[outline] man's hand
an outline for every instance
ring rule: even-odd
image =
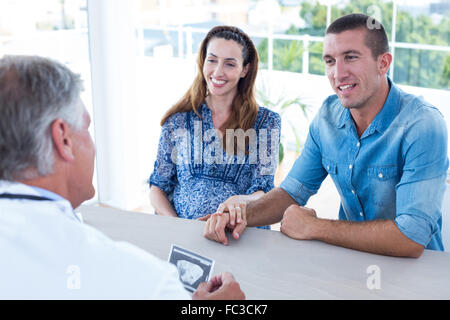
[[[241,218],[240,223],[231,224],[231,218],[230,213],[227,212],[223,213],[215,213],[210,215],[205,225],[203,235],[207,238],[221,243],[228,246],[228,239],[225,233],[226,229],[232,230],[233,237],[237,240],[245,229],[247,225],[247,221]]]
[[[221,213],[228,212],[230,215],[230,221],[229,223],[231,227],[233,227],[238,224],[243,220],[246,220],[246,208],[248,201],[246,196],[240,195],[236,195],[231,197],[230,197],[224,202],[219,205],[216,212]]]
[[[290,205],[284,213],[281,223],[280,231],[292,238],[299,240],[309,240],[313,239],[314,224],[318,219],[315,210],[307,208],[296,205]]]
[[[228,212],[230,216],[230,221],[229,219],[228,225],[233,228],[237,224],[241,223],[242,220],[246,220],[246,208],[248,201],[246,198],[247,196],[240,195],[236,195],[229,198],[218,206],[216,213],[221,214]],[[197,219],[199,221],[207,221],[213,214],[209,214],[204,216]]]
[[[192,298],[195,300],[245,300],[245,295],[243,291],[242,291],[238,282],[234,278],[232,274],[226,272],[215,276],[210,279],[210,281],[201,283],[198,288],[193,294]]]

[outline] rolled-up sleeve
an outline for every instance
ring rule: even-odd
[[[445,190],[448,165],[447,148],[447,130],[443,117],[435,108],[427,108],[425,112],[429,114],[424,121],[419,116],[417,121],[409,127],[405,136],[404,163],[402,176],[396,187],[396,215],[395,222],[400,231],[407,237],[429,249],[443,250],[441,240],[442,203]]]
[[[321,184],[327,175],[327,171],[323,168],[322,161],[322,157],[316,133],[318,128],[318,116],[317,115],[310,126],[307,138],[304,147],[300,156],[295,162],[286,179],[281,183],[280,187],[284,190],[300,205],[304,206],[310,197],[316,193],[320,187]]]

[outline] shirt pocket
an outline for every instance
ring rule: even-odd
[[[368,198],[369,204],[374,207],[374,211],[377,215],[381,214],[385,217],[394,219],[395,215],[396,193],[395,187],[398,182],[398,167],[395,165],[384,165],[380,166],[371,166],[367,169],[369,193]]]
[[[337,162],[334,161],[326,158],[322,158],[322,164],[324,168],[330,176],[333,181],[338,192],[342,199],[343,193],[340,180],[338,176],[338,167]]]
[[[386,165],[382,166],[372,166],[368,167],[367,172],[368,177],[372,179],[375,179],[379,181],[386,181],[394,178],[398,176],[398,172],[397,167],[396,165]]]
[[[325,158],[322,158],[322,164],[324,168],[328,173],[328,174],[332,175],[336,175],[337,173],[337,166],[336,162],[333,161]]]

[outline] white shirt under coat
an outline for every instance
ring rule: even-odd
[[[14,183],[0,180],[0,193],[35,195],[48,197],[53,194],[52,201],[39,201],[19,199],[0,199],[0,299],[187,299],[191,298],[180,282],[176,267],[128,243],[114,241],[95,229],[82,223],[80,217],[76,215],[68,201],[52,193],[19,183]]]

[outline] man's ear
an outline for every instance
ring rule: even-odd
[[[71,129],[69,125],[65,121],[61,119],[55,119],[51,126],[51,134],[54,146],[56,151],[61,158],[66,161],[74,161],[74,156],[72,148],[73,146],[71,136]]]
[[[379,55],[377,61],[378,59],[378,70],[382,75],[387,74],[388,71],[392,61],[392,56],[389,52],[385,52],[385,53]]]

